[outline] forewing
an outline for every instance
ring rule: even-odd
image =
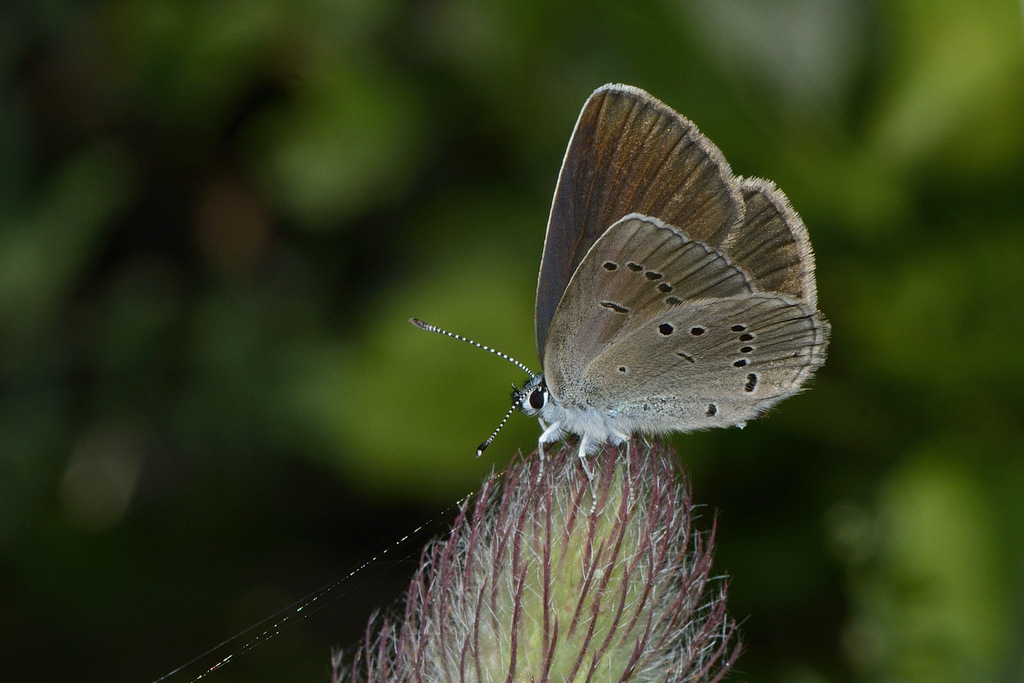
[[[621,217],[634,212],[652,216],[681,229],[691,238],[715,246],[739,220],[743,209],[739,187],[720,151],[694,124],[641,89],[623,85],[606,85],[594,92],[583,107],[564,158],[550,214],[538,282],[536,305],[536,332],[538,352],[543,360],[551,321],[574,272],[597,239]]]
[[[578,380],[587,366],[611,344],[650,317],[688,301],[730,297],[753,292],[748,276],[725,256],[655,218],[631,214],[612,225],[593,245],[571,279],[553,319],[543,359],[543,364],[548,387],[559,398],[564,388]]]

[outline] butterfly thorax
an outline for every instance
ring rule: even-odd
[[[532,377],[523,388],[512,393],[513,404],[526,415],[538,417],[545,431],[542,439],[542,443],[551,443],[569,434],[575,434],[581,437],[587,451],[593,450],[607,443],[619,444],[627,440],[632,429],[613,410],[604,410],[589,406],[564,403],[551,393],[542,373]]]

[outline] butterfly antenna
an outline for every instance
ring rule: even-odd
[[[510,409],[506,413],[499,424],[488,438],[482,443],[481,443],[476,452],[476,456],[479,457],[483,454],[484,450],[493,442],[499,432],[506,423],[512,414],[519,406],[519,402],[514,402]]]
[[[450,332],[434,325],[415,318],[410,318],[408,322],[421,329],[438,333],[469,344],[498,356],[515,365],[526,372],[532,377],[534,374],[528,367],[510,356],[502,352],[455,333]],[[485,443],[489,444],[490,439]]]

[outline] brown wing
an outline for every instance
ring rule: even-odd
[[[536,306],[536,331],[538,351],[543,360],[551,321],[572,276],[592,245],[610,226],[624,216],[634,212],[652,216],[681,229],[690,238],[715,246],[740,219],[743,207],[739,187],[720,151],[694,124],[642,90],[625,85],[606,85],[594,92],[583,107],[564,158],[549,219],[538,283]]]

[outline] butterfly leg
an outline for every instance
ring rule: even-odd
[[[621,432],[615,431],[612,436],[619,442],[615,445],[625,444],[625,480],[627,484],[626,490],[630,492],[631,497],[633,490],[631,467],[631,442],[629,436]]]
[[[580,443],[578,455],[581,465],[587,477],[588,481],[593,482],[593,474],[589,467],[587,452],[590,441],[588,437],[585,434],[580,437]]]
[[[591,503],[589,514],[593,516],[596,512],[598,496],[597,483],[589,466],[587,460],[588,460],[587,449],[590,443],[589,439],[585,434],[580,436],[580,444],[578,453],[578,457],[582,468],[586,476],[590,487]]]
[[[542,433],[538,439],[538,455],[540,463],[538,471],[538,483],[544,470],[545,457],[544,448],[545,444],[550,443],[557,438],[561,430],[560,423],[556,422],[549,425],[542,420],[538,418],[539,423],[542,429]]]
[[[556,422],[549,425],[542,420],[538,419],[542,432],[538,440],[538,455],[541,461],[545,460],[544,445],[555,440],[560,430],[560,424]]]

